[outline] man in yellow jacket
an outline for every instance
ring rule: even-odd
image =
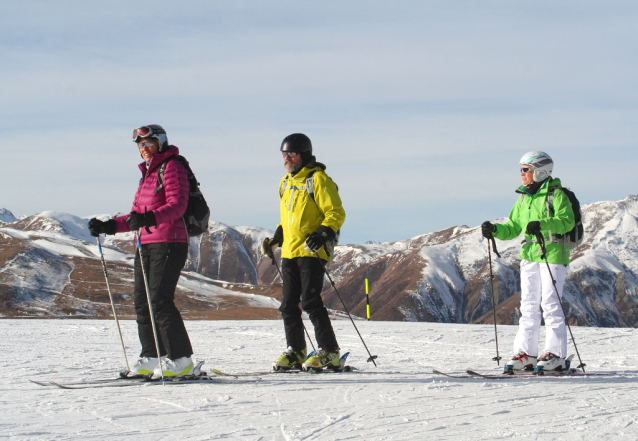
[[[281,146],[286,174],[282,179],[279,187],[281,220],[272,239],[268,238],[262,243],[262,252],[273,259],[273,248],[280,246],[282,258],[283,299],[280,308],[284,324],[288,349],[272,363],[275,370],[297,368],[307,369],[324,367],[333,368],[339,367],[339,348],[329,316],[321,297],[326,263],[330,260],[336,237],[345,220],[345,212],[335,184],[325,172],[326,166],[318,162],[312,154],[312,143],[305,134],[295,133],[285,138]],[[299,307],[300,300],[303,310],[308,313],[314,327],[319,348],[316,353],[306,359],[307,352],[301,311]]]

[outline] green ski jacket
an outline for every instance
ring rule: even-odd
[[[502,240],[510,240],[515,238],[525,231],[528,223],[532,221],[540,221],[541,230],[546,242],[547,258],[549,263],[556,264],[569,265],[569,247],[560,243],[553,242],[554,235],[563,234],[573,229],[575,224],[575,219],[571,203],[565,193],[559,189],[554,189],[553,204],[553,214],[547,212],[547,205],[548,189],[561,185],[560,179],[549,177],[534,196],[527,193],[523,185],[516,190],[520,195],[509,216],[509,220],[503,224],[495,224],[496,230],[493,234],[495,238]],[[540,248],[534,236],[525,234],[525,238],[520,254],[521,259],[534,262],[544,262]]]

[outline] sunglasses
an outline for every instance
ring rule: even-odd
[[[291,152],[285,151],[283,152],[282,152],[284,159],[287,156],[291,158],[293,158],[300,154],[299,152]]]
[[[156,145],[155,141],[146,141],[137,143],[138,149],[146,148],[150,148]]]
[[[522,173],[529,173],[529,172],[534,170],[534,168],[532,167],[523,167],[520,169]]]

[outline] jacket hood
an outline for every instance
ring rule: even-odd
[[[315,157],[313,156],[310,161],[307,162],[295,175],[289,174],[292,178],[297,179],[305,179],[310,172],[314,170],[318,170],[325,171],[327,167],[323,163],[317,162]]]

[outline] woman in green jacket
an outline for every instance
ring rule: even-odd
[[[493,237],[503,240],[512,240],[525,231],[525,241],[520,253],[521,261],[521,299],[519,327],[513,346],[514,356],[505,367],[506,373],[515,370],[533,370],[537,365],[546,370],[561,370],[566,368],[567,337],[565,319],[560,303],[559,294],[561,297],[569,262],[569,247],[562,241],[554,240],[555,236],[569,232],[574,226],[574,214],[568,196],[560,189],[561,183],[558,178],[552,178],[553,161],[547,153],[535,151],[525,154],[520,161],[521,167],[522,186],[515,191],[520,195],[509,216],[509,220],[503,224],[493,224],[488,221],[482,224],[482,235],[488,239]],[[546,334],[544,355],[537,362],[541,320],[541,309],[546,328]],[[536,238],[539,233],[544,237],[546,245],[546,263]],[[554,288],[551,275],[557,283]]]

